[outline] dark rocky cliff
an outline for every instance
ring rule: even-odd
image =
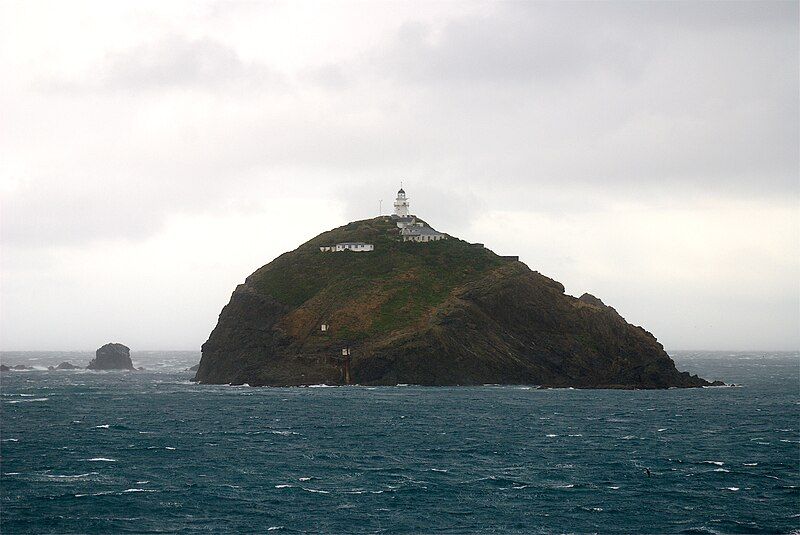
[[[323,234],[259,269],[234,291],[205,345],[195,379],[203,383],[266,385],[340,384],[345,381],[341,349],[351,347],[349,367],[353,384],[473,385],[490,383],[597,388],[656,388],[705,386],[709,382],[679,371],[652,334],[628,323],[612,308],[587,293],[578,299],[565,294],[562,284],[529,269],[525,264],[457,239],[428,243],[402,242],[390,217],[355,222]],[[375,244],[375,252],[321,253],[318,246],[344,241],[363,241]],[[331,325],[328,331],[321,331],[321,324]]]

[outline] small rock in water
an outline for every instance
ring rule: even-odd
[[[118,343],[110,343],[104,345],[96,351],[96,357],[88,364],[87,369],[94,370],[135,370],[130,357],[130,350],[128,347]]]

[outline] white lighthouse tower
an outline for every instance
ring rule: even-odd
[[[409,200],[406,196],[406,194],[401,185],[401,188],[398,192],[397,197],[394,203],[395,215],[403,218],[408,217],[409,213]]]

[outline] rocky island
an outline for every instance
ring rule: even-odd
[[[658,388],[707,386],[709,381],[679,371],[656,338],[645,329],[629,324],[613,309],[592,295],[568,296],[560,283],[532,270],[514,257],[501,257],[486,248],[438,233],[444,239],[424,238],[430,232],[404,233],[410,218],[403,215],[357,221],[322,234],[255,271],[233,293],[203,349],[195,379],[201,383],[265,385],[353,384],[374,385],[416,384],[427,385],[532,384],[551,387],[603,388]],[[414,218],[412,225],[430,228]]]
[[[48,366],[48,371],[65,370],[75,370],[80,369],[82,367],[74,365],[69,362],[65,361],[66,362],[62,362],[56,366]]]
[[[90,370],[135,370],[130,357],[130,350],[127,346],[117,343],[108,343],[97,349],[95,358],[91,360],[87,368]]]

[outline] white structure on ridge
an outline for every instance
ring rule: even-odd
[[[374,251],[374,245],[361,242],[342,242],[332,246],[320,246],[320,252],[339,252],[344,251],[363,252]]]
[[[430,227],[419,222],[415,222],[414,224],[401,228],[401,234],[403,241],[425,242],[442,240],[448,237],[444,234],[436,231]]]
[[[403,241],[427,242],[447,239],[446,235],[435,230],[422,221],[418,220],[415,216],[409,214],[409,200],[401,184],[401,189],[399,190],[394,204],[396,213],[392,216],[400,230]]]
[[[406,196],[406,194],[401,185],[401,188],[398,192],[397,197],[394,203],[395,215],[402,218],[408,217],[409,213],[409,200]]]

